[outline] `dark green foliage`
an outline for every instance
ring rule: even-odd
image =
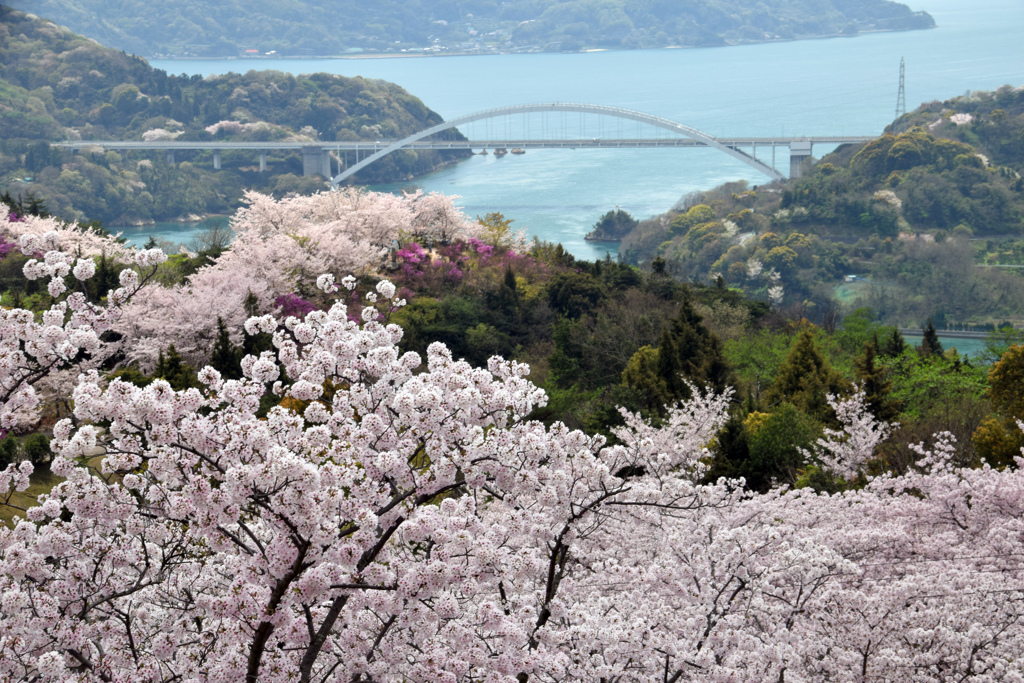
[[[755,484],[762,485],[762,477],[751,468],[749,444],[743,422],[744,415],[740,413],[733,413],[717,436],[713,459],[704,479],[708,483],[712,483],[722,478],[733,480],[743,478],[747,481],[748,485]]]
[[[837,494],[847,490],[851,487],[851,483],[828,470],[809,464],[794,483],[794,488],[810,488],[819,493]]]
[[[240,379],[242,375],[240,364],[241,357],[240,350],[231,342],[228,330],[222,318],[218,315],[218,332],[210,358],[209,365],[219,372],[223,379]]]
[[[881,355],[887,357],[896,357],[902,355],[908,346],[899,330],[894,327],[891,333],[882,343],[880,349]]]
[[[113,260],[108,258],[104,252],[98,261],[95,276],[86,282],[86,287],[90,297],[93,301],[98,302],[106,297],[111,290],[119,287],[119,274],[124,267]]]
[[[243,339],[241,354],[242,359],[249,354],[258,357],[262,352],[273,350],[273,342],[271,333],[259,332],[255,334],[249,334],[245,332]],[[257,297],[251,292],[249,292],[243,304],[248,317],[254,317],[262,314],[259,310]]]
[[[159,351],[157,362],[152,374],[153,378],[165,379],[176,391],[200,386],[194,369],[188,365],[176,350],[173,344],[167,347],[166,351]]]
[[[111,379],[118,379],[132,384],[141,388],[145,387],[152,383],[153,377],[145,374],[134,366],[127,366],[111,374]]]
[[[864,347],[863,354],[855,359],[855,378],[865,395],[865,401],[872,414],[880,421],[889,422],[893,421],[900,412],[900,403],[889,398],[892,388],[892,383],[888,378],[886,367],[876,364],[877,347],[875,342],[868,342]]]
[[[593,310],[606,298],[606,290],[602,283],[595,276],[581,272],[563,271],[554,275],[548,283],[548,301],[551,309],[570,318],[577,318]]]
[[[943,354],[943,348],[931,319],[929,319],[926,326],[923,331],[922,343],[919,349],[920,353],[924,356],[937,356]]]
[[[792,484],[797,478],[805,463],[804,451],[809,450],[821,433],[820,424],[807,413],[788,403],[784,403],[776,408],[747,439],[749,451],[749,463],[747,467],[748,487],[755,490],[764,491],[771,487],[773,481]]]
[[[639,224],[628,212],[618,209],[605,213],[594,226],[594,230],[587,234],[586,239],[616,241],[620,240]]]
[[[770,407],[785,403],[789,403],[802,412],[822,422],[835,419],[826,399],[827,394],[838,394],[847,392],[850,387],[849,381],[829,365],[817,347],[815,330],[807,329],[802,331],[787,357],[778,370],[773,384],[765,394],[765,403]]]
[[[23,197],[19,194],[16,198],[12,197],[9,190],[5,190],[0,196],[0,202],[12,209],[15,214],[20,217],[28,216],[49,217],[50,213],[46,210],[44,200],[38,197],[34,193],[29,192]]]
[[[658,375],[665,382],[669,395],[675,400],[691,398],[692,393],[688,381],[702,390],[706,385],[718,393],[735,384],[735,380],[724,357],[720,340],[703,325],[701,317],[695,312],[689,298],[683,298],[677,316],[668,323],[662,333],[658,343],[657,364]]]
[[[19,443],[17,439],[14,435],[9,433],[0,442],[0,466],[5,467],[9,464],[15,462],[19,453]]]
[[[36,433],[27,437],[23,442],[22,447],[25,455],[32,464],[37,467],[49,463],[52,458],[52,454],[49,444],[50,440],[43,434]]]

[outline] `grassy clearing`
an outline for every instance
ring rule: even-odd
[[[63,480],[63,478],[53,475],[46,466],[36,468],[30,479],[30,485],[26,491],[13,493],[10,503],[17,507],[0,503],[0,519],[5,524],[10,526],[14,517],[19,516],[24,518],[24,512],[20,508],[28,508],[37,504],[39,496],[47,493],[55,486]]]
[[[24,492],[14,492],[9,501],[11,505],[0,503],[0,521],[9,527],[15,515],[24,518],[24,511],[18,508],[27,508],[37,505],[39,496],[50,492],[58,484],[65,480],[51,473],[47,465],[41,465],[36,467],[30,478],[30,485]],[[88,461],[87,466],[95,474],[99,473],[103,457],[99,456]]]

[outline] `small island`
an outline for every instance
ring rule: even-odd
[[[590,241],[598,241],[619,242],[639,225],[639,221],[635,219],[627,212],[617,208],[604,214],[595,225],[592,231],[585,235],[584,239]]]

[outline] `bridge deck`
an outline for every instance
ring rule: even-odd
[[[314,143],[290,142],[247,142],[123,141],[95,140],[91,141],[67,141],[50,144],[55,147],[77,150],[92,147],[114,150],[246,150],[255,151],[319,149],[325,151],[376,152],[394,144],[395,140],[318,142]],[[511,139],[457,141],[449,140],[420,140],[404,145],[409,149],[480,149],[511,148],[532,149],[620,148],[687,148],[708,146],[704,141],[680,137],[676,138],[636,138],[622,139],[600,138],[578,139]],[[771,147],[787,147],[796,142],[828,145],[866,142],[875,138],[869,136],[822,136],[818,137],[725,137],[716,139],[723,145],[734,148]]]

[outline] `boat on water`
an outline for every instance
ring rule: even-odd
[[[510,153],[514,155],[521,155],[526,153],[524,149],[520,148],[514,148],[510,150]]]
[[[495,156],[503,156],[507,154],[509,152],[504,148],[496,148],[493,152]]]

